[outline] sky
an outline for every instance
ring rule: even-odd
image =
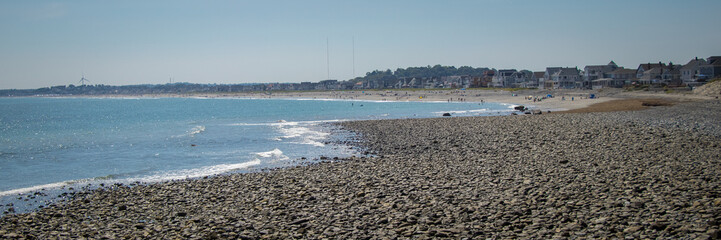
[[[0,89],[24,89],[73,84],[78,85],[83,74],[92,84],[121,85],[181,82],[221,84],[318,81],[328,79],[346,80],[364,75],[369,71],[434,65],[482,67],[542,71],[547,67],[580,67],[605,64],[612,60],[622,67],[635,68],[641,63],[658,62],[684,64],[695,57],[721,56],[721,31],[717,14],[721,8],[721,0],[583,0],[481,0],[467,1],[383,0],[223,1],[219,0],[199,1],[49,1],[32,1],[0,1]]]

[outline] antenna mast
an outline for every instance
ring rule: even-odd
[[[352,55],[353,70],[352,75],[353,73],[352,77],[355,78],[356,74],[355,76],[355,54],[354,35],[352,38],[352,50],[353,48]]]
[[[84,73],[83,73],[81,78],[79,82],[81,85],[85,85],[86,82],[90,82],[86,77],[85,79]]]
[[[327,78],[329,81],[330,77],[329,62],[329,41],[327,36],[327,38],[327,66]]]

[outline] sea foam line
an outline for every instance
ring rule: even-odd
[[[350,121],[350,119],[332,119],[330,120],[322,120],[300,121],[290,121],[280,120],[276,122],[254,123],[236,123],[228,124],[228,126],[286,126],[309,125],[313,125],[321,123],[338,122]]]
[[[180,138],[188,136],[192,137],[205,131],[207,127],[200,125],[194,127],[189,130],[184,134],[173,136],[171,137],[176,138]]]
[[[465,110],[449,111],[445,111],[433,112],[434,114],[438,114],[449,113],[455,114],[474,113],[479,113],[488,112],[491,110],[487,108],[483,108],[485,109],[469,110]]]
[[[196,178],[220,174],[236,170],[248,168],[252,166],[259,165],[262,163],[259,159],[254,159],[253,161],[231,164],[222,164],[192,169],[171,171],[164,173],[150,176],[135,178],[130,178],[125,181],[129,182],[159,182],[192,178]]]
[[[192,169],[171,171],[154,175],[141,177],[118,179],[107,179],[110,177],[99,177],[86,179],[72,180],[33,186],[24,188],[14,189],[0,192],[0,197],[27,193],[62,188],[60,187],[81,185],[87,183],[103,183],[107,184],[118,183],[126,183],[141,182],[148,183],[168,181],[202,177],[220,174],[236,170],[248,168],[262,163],[259,159],[255,159],[252,161],[230,164],[222,164]]]
[[[282,156],[283,152],[280,149],[276,148],[275,149],[267,152],[259,152],[255,154],[258,155],[258,156],[267,158],[275,156]]]

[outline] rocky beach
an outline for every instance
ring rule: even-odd
[[[358,134],[358,139],[349,143],[365,148],[369,154],[345,159],[334,159],[311,165],[136,186],[116,185],[89,192],[74,193],[72,199],[29,213],[7,215],[0,219],[0,238],[49,239],[59,238],[156,239],[292,239],[407,239],[447,238],[458,239],[512,238],[546,239],[551,238],[718,238],[721,221],[721,182],[721,103],[715,100],[676,103],[672,106],[660,106],[638,111],[552,114],[511,116],[359,121],[337,123],[340,127]]]

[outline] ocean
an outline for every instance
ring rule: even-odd
[[[512,110],[511,104],[460,102],[405,102],[283,99],[164,98],[0,98],[0,206],[23,205],[32,208],[42,204],[27,198],[28,194],[48,192],[52,194],[72,188],[118,183],[149,183],[207,176],[226,173],[254,171],[259,169],[292,166],[316,161],[322,157],[341,157],[360,156],[359,150],[337,143],[344,138],[343,134],[332,134],[332,127],[323,123],[353,120],[441,117],[446,112],[456,116],[508,115]]]

